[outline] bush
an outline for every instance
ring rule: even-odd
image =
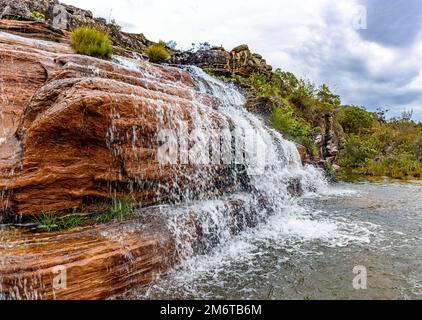
[[[381,159],[376,160],[372,159],[369,161],[363,173],[374,176],[386,176],[398,179],[409,177],[421,177],[422,173],[422,165],[415,157],[412,153],[404,152],[399,152],[397,151]]]
[[[274,128],[284,134],[285,137],[305,146],[312,151],[314,148],[314,144],[311,138],[311,127],[303,120],[294,116],[292,110],[284,110],[280,108],[274,108],[273,113],[271,119],[271,123]]]
[[[161,40],[160,43],[156,44],[150,45],[145,52],[151,62],[155,63],[159,63],[167,61],[170,57],[170,53],[167,51],[165,43],[164,44]]]
[[[348,106],[341,109],[338,114],[338,120],[341,125],[346,133],[351,134],[357,134],[362,132],[368,129],[372,126],[374,122],[374,118],[372,114],[360,107],[356,106]]]
[[[79,27],[72,31],[71,38],[71,44],[76,54],[81,54],[91,56],[104,59],[110,59],[113,52],[112,43],[107,34],[92,27]]]
[[[373,136],[369,137],[363,137],[356,135],[351,135],[348,139],[340,155],[340,166],[348,168],[357,168],[365,166],[368,161],[373,158],[379,154],[381,150],[383,145],[377,138]]]
[[[253,87],[255,91],[255,95],[259,97],[266,97],[268,98],[277,97],[277,88],[274,83],[275,82],[270,81],[265,75],[262,75],[255,73],[250,76],[248,80],[249,84]]]
[[[41,12],[37,11],[33,11],[31,14],[33,20],[37,22],[44,22],[45,20],[45,15]]]

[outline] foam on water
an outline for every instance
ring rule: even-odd
[[[315,243],[327,247],[344,247],[352,244],[369,243],[372,235],[376,232],[376,226],[348,222],[339,217],[312,210],[300,200],[315,197],[352,196],[354,192],[346,189],[331,188],[327,182],[322,171],[314,166],[302,166],[300,157],[295,144],[287,140],[278,132],[265,126],[263,122],[244,108],[245,98],[233,85],[225,83],[211,77],[195,66],[185,68],[193,75],[197,82],[199,91],[217,99],[219,103],[218,110],[222,115],[232,120],[237,129],[251,130],[259,134],[255,150],[244,149],[248,163],[248,173],[250,192],[240,192],[215,200],[202,200],[183,208],[162,211],[169,222],[170,231],[174,234],[178,244],[177,252],[183,259],[182,264],[173,269],[169,275],[155,281],[149,288],[146,294],[142,293],[138,298],[177,297],[209,297],[200,284],[205,282],[212,286],[222,287],[228,272],[237,272],[236,265],[250,266],[245,270],[241,267],[242,275],[232,274],[243,278],[243,273],[253,272],[262,267],[258,263],[270,247],[271,251],[290,252],[301,255],[314,254],[309,245]],[[253,216],[254,224],[243,223],[243,231],[234,235],[230,230],[230,215],[225,204],[227,200],[241,200],[243,205],[244,218]],[[195,229],[190,222],[189,212],[195,212],[202,230],[201,251],[191,245],[195,242]],[[293,180],[302,192],[301,197],[288,191]],[[290,260],[287,255],[280,254],[277,258],[280,263]],[[261,164],[260,171],[252,166],[257,163]],[[259,201],[265,198],[265,206]],[[197,121],[205,121],[198,116]]]

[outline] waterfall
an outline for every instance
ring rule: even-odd
[[[167,228],[176,240],[176,254],[181,262],[166,277],[160,277],[145,291],[131,291],[126,294],[128,298],[136,298],[207,297],[207,286],[201,287],[205,282],[217,287],[225,286],[219,282],[217,275],[225,270],[236,270],[232,265],[244,262],[253,267],[247,272],[253,272],[253,268],[257,267],[263,248],[279,248],[284,251],[287,244],[292,244],[299,238],[310,239],[322,239],[334,246],[342,246],[357,241],[366,241],[369,233],[363,228],[363,240],[349,230],[350,226],[341,221],[325,219],[303,204],[302,199],[330,195],[333,191],[329,186],[322,170],[311,165],[303,166],[295,143],[285,139],[282,134],[264,124],[262,120],[245,109],[245,98],[234,84],[221,81],[208,75],[200,68],[189,66],[183,68],[194,77],[199,93],[212,97],[216,102],[214,108],[220,116],[232,124],[235,138],[245,132],[252,132],[253,144],[234,143],[244,157],[246,169],[242,173],[247,175],[246,186],[218,197],[193,199],[177,204],[157,206],[155,213],[167,219]],[[206,115],[196,117],[196,127],[200,127],[209,122]],[[142,214],[151,214],[151,209],[142,211]],[[232,274],[237,278],[243,278],[242,274]],[[202,106],[201,101],[192,101]]]
[[[240,145],[245,156],[249,185],[254,192],[266,197],[269,207],[274,210],[288,198],[292,196],[289,188],[293,182],[302,193],[310,193],[319,192],[327,188],[327,182],[322,171],[310,165],[302,166],[300,155],[294,143],[283,138],[282,134],[275,130],[264,125],[263,121],[245,109],[245,98],[232,83],[226,83],[218,80],[206,74],[203,70],[196,67],[188,66],[187,70],[195,77],[200,91],[216,98],[218,102],[218,112],[231,120],[235,127],[235,132],[249,132],[253,135],[246,135],[246,139],[251,138],[255,140],[248,146]]]
[[[246,154],[246,163],[253,166],[247,168],[249,175],[251,185],[258,190],[267,194],[273,200],[280,200],[280,196],[283,197],[287,195],[286,188],[292,180],[298,181],[304,192],[314,192],[326,188],[327,184],[322,171],[312,166],[302,166],[300,156],[295,144],[283,138],[282,134],[275,130],[264,125],[263,121],[245,109],[245,98],[232,83],[226,83],[218,80],[208,75],[200,68],[190,66],[185,68],[194,76],[198,83],[199,90],[216,98],[219,103],[217,110],[223,115],[232,120],[238,132],[244,131],[254,133],[252,137],[256,140],[251,151],[248,147],[244,151]],[[278,201],[273,201],[274,205]]]
[[[192,266],[192,258],[196,255],[206,255],[212,252],[218,245],[228,243],[237,235],[246,230],[252,230],[266,223],[273,215],[285,212],[295,204],[297,198],[303,195],[315,194],[327,190],[328,185],[321,170],[309,165],[303,166],[297,149],[294,143],[283,138],[282,134],[267,126],[256,116],[244,108],[246,100],[234,84],[223,82],[208,75],[201,69],[192,66],[184,67],[195,79],[199,93],[209,96],[217,101],[215,109],[221,117],[232,124],[231,132],[246,139],[252,139],[254,143],[235,143],[235,148],[240,148],[239,154],[243,155],[244,166],[243,174],[247,174],[246,186],[233,192],[214,198],[187,199],[179,204],[163,205],[157,206],[155,214],[167,218],[169,231],[173,234],[176,240],[176,254],[182,262],[180,269],[189,270],[198,266]],[[195,121],[194,128],[202,128],[210,123],[206,112],[200,115],[190,115]],[[151,207],[146,210],[142,210],[141,214],[151,214]],[[199,101],[192,101],[196,105],[205,106]],[[232,153],[230,148],[222,149]],[[245,139],[235,139],[244,142]],[[248,136],[245,132],[253,133]],[[198,176],[189,178],[198,179]],[[243,172],[241,168],[237,173]]]

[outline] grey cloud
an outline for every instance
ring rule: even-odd
[[[422,4],[420,0],[362,0],[362,4],[367,7],[368,17],[368,29],[359,31],[364,39],[377,42],[389,46],[405,46],[410,44],[414,41],[418,31],[420,30],[422,18]]]
[[[418,47],[418,41],[422,42],[422,0],[344,0],[340,1],[320,0],[263,0],[258,3],[252,0],[234,1],[217,0],[198,4],[196,0],[181,0],[175,1],[121,0],[117,7],[114,0],[66,0],[66,2],[81,6],[86,6],[99,15],[109,14],[109,8],[114,7],[113,16],[118,21],[124,21],[125,30],[133,32],[141,32],[153,40],[164,39],[173,39],[183,47],[188,47],[193,42],[207,41],[230,49],[241,43],[247,43],[251,49],[263,55],[274,67],[294,72],[301,77],[306,77],[318,84],[327,83],[341,96],[344,103],[362,105],[373,111],[380,106],[389,106],[395,116],[405,109],[414,109],[416,118],[422,121],[422,46]],[[354,30],[351,23],[353,16],[352,12],[358,4],[366,6],[368,13],[368,30]],[[421,81],[415,81],[420,73]]]

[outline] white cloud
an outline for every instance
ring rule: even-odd
[[[143,33],[152,40],[174,40],[182,47],[186,48],[195,43],[207,41],[212,44],[221,45],[228,49],[243,43],[248,44],[252,50],[262,54],[272,66],[295,72],[298,76],[308,78],[318,83],[329,83],[343,98],[343,102],[364,105],[373,109],[378,106],[388,106],[395,110],[414,109],[418,118],[422,121],[422,79],[422,31],[412,45],[403,47],[389,47],[375,40],[365,40],[354,27],[363,0],[344,0],[340,1],[322,0],[253,0],[239,1],[215,0],[211,2],[188,0],[161,0],[157,1],[111,0],[64,0],[64,2],[93,11],[95,15],[107,18],[110,16],[123,26],[127,26],[125,31]]]

